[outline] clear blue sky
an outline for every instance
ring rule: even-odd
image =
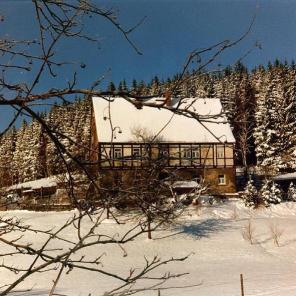
[[[180,71],[189,52],[197,48],[203,48],[225,39],[235,39],[246,31],[254,15],[257,15],[251,33],[239,45],[223,54],[217,62],[225,66],[233,63],[247,52],[258,41],[262,46],[262,50],[255,49],[242,61],[251,68],[259,64],[264,64],[277,58],[290,60],[296,58],[296,1],[251,0],[247,1],[223,0],[126,0],[94,1],[99,5],[115,9],[122,25],[126,27],[132,26],[146,15],[146,20],[130,37],[144,54],[138,56],[125,40],[109,23],[104,20],[92,18],[86,25],[88,32],[96,35],[101,41],[99,47],[90,43],[80,40],[73,42],[62,43],[59,47],[57,52],[62,60],[66,59],[75,62],[73,66],[60,72],[58,79],[43,79],[40,88],[45,90],[49,88],[62,86],[63,82],[70,78],[70,72],[74,69],[79,71],[79,86],[88,87],[94,79],[105,74],[105,84],[112,80],[117,83],[124,78],[129,83],[134,79],[148,81],[156,75],[164,79]],[[0,32],[2,40],[7,35],[13,38],[32,38],[36,33],[34,13],[30,0],[0,0],[0,14],[5,16],[5,21],[0,24]],[[6,124],[9,113],[5,110],[0,110],[0,130]],[[10,79],[31,81],[32,74],[20,73]],[[88,66],[84,70],[80,69],[80,60]]]

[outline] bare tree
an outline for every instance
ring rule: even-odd
[[[53,296],[63,274],[78,269],[100,274],[119,280],[122,284],[108,292],[107,295],[130,295],[144,289],[157,290],[166,280],[184,275],[167,273],[157,276],[150,276],[151,272],[163,265],[176,261],[185,261],[188,256],[163,260],[157,257],[147,260],[142,269],[133,269],[125,276],[100,268],[102,253],[91,259],[87,250],[94,245],[103,246],[116,245],[124,252],[124,245],[146,232],[150,233],[165,221],[174,211],[159,211],[159,205],[155,198],[156,194],[162,195],[161,191],[150,190],[160,184],[160,190],[164,190],[164,183],[154,184],[158,170],[152,167],[150,172],[151,180],[146,185],[141,181],[140,193],[125,191],[130,196],[136,196],[142,207],[146,220],[140,220],[126,232],[116,238],[100,232],[100,227],[105,214],[112,207],[109,203],[113,196],[114,187],[100,195],[102,202],[99,206],[92,204],[85,207],[81,205],[75,192],[75,181],[69,163],[69,158],[88,179],[89,183],[95,188],[95,192],[103,192],[88,169],[97,162],[82,161],[64,146],[62,139],[73,140],[52,126],[36,111],[35,106],[50,104],[54,99],[61,103],[71,104],[74,95],[96,96],[109,101],[111,96],[121,96],[137,107],[163,108],[194,119],[200,122],[211,121],[211,116],[200,116],[189,109],[181,109],[182,99],[177,107],[169,106],[164,103],[157,103],[143,100],[156,96],[166,96],[160,92],[151,96],[142,97],[126,91],[101,91],[99,88],[102,78],[97,79],[84,88],[77,88],[77,73],[73,72],[72,81],[66,83],[63,87],[44,90],[42,83],[49,77],[59,79],[59,68],[69,66],[68,61],[60,61],[56,49],[63,40],[73,40],[89,42],[98,42],[93,36],[89,36],[84,28],[85,18],[92,17],[105,19],[115,28],[130,45],[137,55],[142,53],[130,38],[130,34],[139,27],[143,20],[126,30],[117,20],[116,15],[112,10],[102,8],[91,1],[83,0],[66,1],[46,0],[32,0],[31,4],[34,8],[38,35],[31,40],[18,40],[8,37],[1,37],[0,42],[1,63],[0,80],[1,89],[0,106],[8,106],[15,110],[15,114],[0,135],[0,140],[14,125],[19,118],[24,115],[39,123],[43,131],[54,145],[68,175],[68,190],[71,201],[78,210],[76,214],[56,229],[42,230],[24,224],[16,218],[0,217],[0,241],[8,250],[0,254],[2,258],[19,256],[30,257],[26,266],[16,266],[3,261],[0,267],[8,270],[16,275],[16,279],[0,287],[0,295],[6,295],[14,290],[31,276],[49,271],[56,271],[56,277],[48,293]],[[201,50],[194,50],[188,57],[179,77],[169,91],[172,96],[177,96],[179,88],[189,79],[185,74],[194,61],[198,71],[203,70],[224,51],[234,46],[248,34],[250,27],[243,35],[233,42],[227,40]],[[26,241],[26,236],[31,232],[48,237],[41,246],[35,246],[33,241]],[[18,71],[31,72],[29,81],[10,81]],[[135,283],[146,278],[155,282],[150,285],[143,285],[143,289],[134,288]],[[76,232],[76,240],[69,239],[64,235],[65,231]],[[59,249],[50,248],[58,241],[64,245]],[[85,229],[86,219],[91,226]],[[82,61],[79,67],[86,68]],[[148,194],[143,192],[149,187]]]

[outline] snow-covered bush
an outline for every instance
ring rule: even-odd
[[[259,206],[262,202],[262,200],[259,195],[257,190],[253,183],[253,180],[249,180],[246,186],[242,196],[244,202],[246,206],[255,208]]]
[[[289,201],[296,201],[296,187],[294,183],[292,181],[289,186],[287,196]]]
[[[271,204],[277,204],[281,202],[282,200],[282,192],[278,186],[277,184],[270,180],[266,179],[260,191],[260,195],[266,206],[267,206]]]

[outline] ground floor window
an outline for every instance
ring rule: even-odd
[[[226,178],[225,174],[219,174],[218,177],[218,185],[225,185],[226,183]]]

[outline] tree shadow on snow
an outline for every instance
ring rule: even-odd
[[[210,219],[200,222],[194,222],[190,224],[184,225],[181,227],[180,232],[194,237],[198,239],[205,238],[206,238],[213,234],[224,230],[229,227],[229,225],[228,221],[221,219]]]

